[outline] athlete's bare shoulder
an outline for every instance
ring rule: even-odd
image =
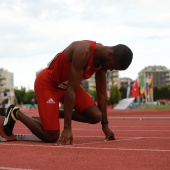
[[[89,56],[90,52],[90,46],[91,48],[90,43],[90,42],[86,40],[82,40],[84,41],[75,41],[70,44],[65,50],[65,53],[69,60],[70,61],[72,61],[73,54],[74,55],[76,54],[79,55]]]

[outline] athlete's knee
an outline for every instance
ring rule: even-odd
[[[56,143],[58,139],[54,138],[45,138],[43,141],[43,142],[48,143]]]
[[[88,123],[95,124],[99,123],[100,122],[102,118],[102,114],[98,107],[95,105],[93,105],[87,108],[87,109],[82,112],[82,113],[86,118]]]
[[[60,137],[45,137],[43,140],[43,142],[48,143],[56,143],[59,138]]]
[[[92,124],[96,124],[100,122],[102,118],[102,115],[101,114],[98,114],[94,115],[90,120],[91,125]]]
[[[56,131],[54,132],[47,132],[46,130],[45,135],[43,139],[42,138],[43,142],[48,143],[53,143],[57,142],[57,141],[59,138],[59,133],[56,133]]]

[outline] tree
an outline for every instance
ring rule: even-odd
[[[19,104],[22,103],[26,104],[30,103],[31,99],[34,98],[35,98],[35,92],[32,90],[28,90],[27,92],[25,87],[21,87],[21,89],[17,89],[19,88],[14,89],[14,92],[16,97]]]
[[[153,94],[154,98],[154,101],[158,100],[159,99],[160,99],[159,93],[160,95],[160,89],[158,87],[154,87],[154,96]]]
[[[91,96],[95,102],[96,100],[97,102],[97,94],[96,90],[88,90],[89,95],[91,95]]]
[[[122,99],[126,98],[127,88],[123,86],[123,87],[120,88],[121,98]]]
[[[170,86],[162,86],[161,89],[162,99],[170,99]]]
[[[158,87],[154,87],[154,99],[155,101],[161,99],[170,99],[170,85],[165,85],[167,86],[163,86],[159,88]]]
[[[109,104],[112,105],[117,104],[121,99],[121,94],[119,90],[117,85],[113,85],[112,87],[111,85],[110,92],[110,97],[108,101]]]

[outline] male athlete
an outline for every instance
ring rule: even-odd
[[[102,129],[107,140],[115,140],[114,134],[108,126],[107,109],[106,82],[106,72],[109,70],[124,70],[128,68],[131,63],[133,56],[132,52],[126,45],[104,46],[93,41],[83,40],[85,41],[77,41],[73,42],[66,48],[62,52],[57,54],[44,70],[39,73],[35,81],[35,90],[39,113],[41,121],[29,117],[20,111],[18,107],[12,104],[8,109],[4,120],[3,127],[6,134],[11,135],[16,120],[19,120],[29,128],[31,132],[44,142],[55,142],[58,140],[58,145],[64,145],[69,142],[71,145],[73,142],[72,125],[71,120],[88,123],[95,124],[101,121]],[[97,106],[88,94],[80,85],[82,80],[90,78],[95,73],[97,97]],[[60,137],[60,131],[59,118],[64,118],[64,128]],[[59,110],[59,102],[64,103],[64,110]]]

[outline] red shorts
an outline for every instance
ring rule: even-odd
[[[47,130],[58,130],[60,129],[59,118],[59,103],[63,101],[66,90],[58,88],[56,84],[51,80],[48,74],[46,69],[42,71],[41,71],[36,78],[34,88],[35,86],[36,99],[37,101],[40,118],[44,129]],[[86,91],[81,87],[80,87],[77,92],[76,94],[74,108],[75,109],[79,112],[81,112],[87,108],[95,103]]]

